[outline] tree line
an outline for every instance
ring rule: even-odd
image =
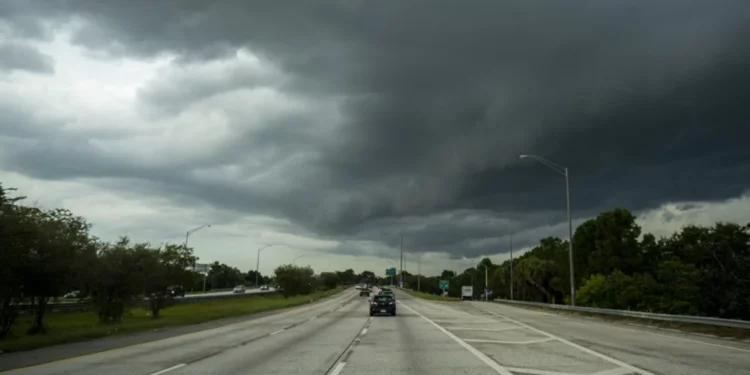
[[[157,246],[147,243],[137,243],[125,236],[114,242],[103,241],[91,233],[92,226],[84,218],[64,209],[44,209],[22,205],[23,196],[14,196],[15,189],[5,189],[0,183],[0,340],[8,335],[22,310],[33,314],[32,325],[27,334],[45,334],[44,318],[51,303],[67,293],[76,291],[75,298],[89,305],[101,324],[117,324],[130,307],[141,306],[149,310],[153,318],[159,318],[161,310],[173,303],[172,292],[175,288],[199,291],[206,289],[230,288],[242,284],[255,284],[256,271],[244,273],[235,267],[217,262],[211,264],[206,275],[193,271],[198,259],[190,248],[183,244],[165,244]],[[304,294],[320,289],[333,288],[341,284],[354,283],[357,277],[352,270],[315,275],[312,269],[288,265],[278,267],[273,277],[258,275],[259,283],[275,283],[285,296]]]
[[[719,222],[710,227],[689,225],[668,237],[658,238],[648,233],[643,235],[632,213],[624,209],[615,209],[600,214],[577,227],[573,236],[574,272],[577,305],[604,308],[631,310],[659,313],[707,316],[731,319],[750,319],[750,225]],[[513,261],[513,282],[511,286],[510,260],[495,265],[486,257],[475,267],[469,268],[459,274],[446,270],[438,277],[421,279],[421,290],[436,294],[440,293],[436,282],[440,279],[450,280],[449,295],[460,296],[460,285],[474,285],[475,294],[479,294],[484,287],[485,264],[488,269],[489,287],[495,298],[510,298],[511,287],[517,300],[551,303],[570,303],[570,280],[568,241],[554,236],[540,239],[539,244]],[[405,279],[409,287],[416,288],[416,280],[411,275]]]

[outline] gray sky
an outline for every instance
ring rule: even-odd
[[[214,224],[190,237],[201,260],[226,262],[245,270],[254,267],[257,247],[275,244],[263,252],[262,271],[306,253],[299,261],[319,271],[348,268],[380,271],[396,260],[400,232],[408,252],[421,254],[425,273],[462,269],[485,255],[499,262],[507,257],[509,229],[518,249],[535,244],[541,236],[566,234],[564,179],[537,162],[517,159],[520,153],[538,154],[570,168],[574,223],[620,206],[637,212],[643,229],[664,236],[686,224],[750,220],[750,127],[748,123],[750,6],[746,1],[522,1],[486,2],[423,1],[395,2],[333,1],[218,2],[162,1],[0,1],[0,179],[6,187],[18,187],[37,206],[69,208],[93,221],[96,235],[109,240],[121,235],[155,243],[184,240],[185,230],[204,224]],[[416,271],[411,254],[406,268]]]

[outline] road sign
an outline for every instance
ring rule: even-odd
[[[449,286],[449,281],[447,280],[440,280],[439,283],[439,288],[443,290],[447,289]]]
[[[200,273],[208,273],[210,268],[210,265],[208,264],[195,264],[194,267],[194,271]]]
[[[396,268],[390,268],[386,269],[386,276],[395,276],[396,274]]]

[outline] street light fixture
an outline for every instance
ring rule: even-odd
[[[535,155],[522,154],[518,157],[521,159],[527,159],[525,158],[533,159],[543,164],[549,168],[562,175],[565,176],[567,209],[567,213],[569,228],[569,258],[570,276],[571,298],[571,305],[575,307],[575,296],[574,273],[573,250],[572,225],[570,203],[569,180],[569,175],[568,168],[559,165],[539,156]]]
[[[255,282],[256,288],[258,284],[259,268],[259,261],[260,253],[262,250],[272,246],[274,245],[267,245],[263,247],[257,249],[256,266],[256,278]]]
[[[211,226],[210,224],[206,224],[187,231],[186,234],[185,239],[185,243],[184,244],[186,248],[188,245],[189,236],[194,233],[204,228],[210,228]]]

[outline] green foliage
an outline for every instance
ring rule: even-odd
[[[319,276],[319,284],[326,289],[333,289],[339,284],[339,280],[338,275],[334,272],[322,272]]]
[[[207,278],[208,288],[215,289],[232,288],[238,285],[243,285],[245,282],[245,275],[240,270],[235,267],[232,267],[226,264],[217,261],[209,265],[211,266]],[[255,282],[254,277],[251,283]]]
[[[274,272],[276,281],[281,289],[281,293],[286,297],[308,294],[315,290],[316,287],[313,270],[309,267],[302,267],[290,264],[277,267]]]

